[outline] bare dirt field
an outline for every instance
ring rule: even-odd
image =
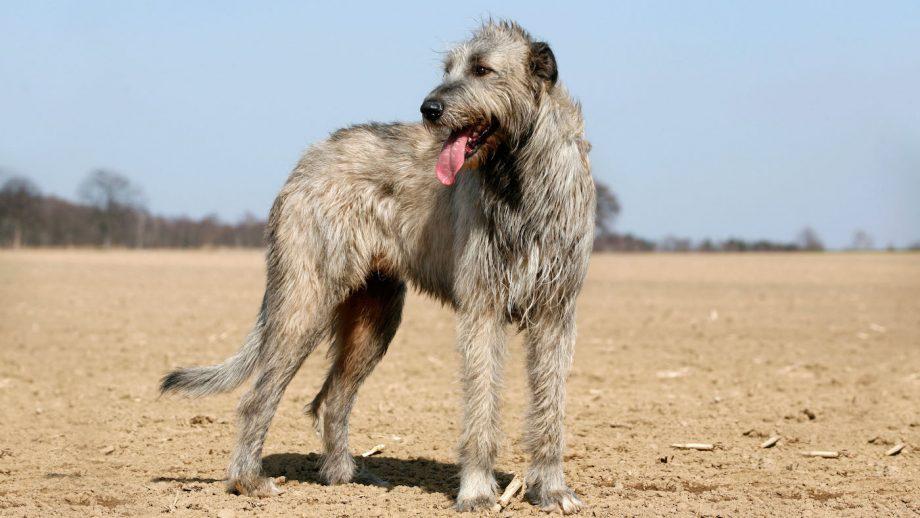
[[[567,472],[568,481],[589,505],[585,516],[659,515],[912,516],[920,511],[920,254],[791,255],[596,255],[579,306],[579,341],[569,386]],[[157,398],[157,379],[171,367],[215,363],[234,353],[253,321],[261,298],[264,271],[261,252],[20,251],[0,253],[0,516],[92,515],[303,516],[453,516],[452,499],[458,487],[454,449],[459,427],[459,391],[452,313],[417,294],[410,297],[402,326],[386,358],[364,386],[352,418],[352,449],[356,454],[382,442],[387,450],[365,461],[368,468],[395,485],[391,489],[353,484],[331,488],[318,484],[316,460],[320,444],[302,410],[322,383],[326,360],[319,351],[308,362],[287,391],[266,443],[264,467],[271,476],[286,477],[283,496],[262,500],[226,494],[222,480],[234,436],[234,411],[239,392],[205,399]],[[497,467],[503,485],[527,466],[519,441],[525,397],[521,343],[514,339],[508,364],[505,413],[506,444]],[[543,513],[517,500],[499,515],[539,516]],[[677,451],[671,443],[712,442],[714,451]],[[802,457],[809,450],[837,450],[836,459]],[[781,437],[773,449],[760,446],[773,435]],[[899,442],[907,445],[899,455],[885,456]]]

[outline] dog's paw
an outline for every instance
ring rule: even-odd
[[[469,470],[461,475],[461,482],[459,492],[457,496],[456,509],[461,512],[488,510],[492,509],[497,502],[495,494],[497,489],[497,483],[491,470]]]
[[[353,459],[349,454],[337,456],[326,456],[320,469],[320,474],[323,480],[329,485],[347,484],[353,481],[356,471],[356,465]]]
[[[575,495],[575,492],[566,487],[562,489],[534,492],[528,492],[527,497],[531,502],[545,512],[556,513],[567,515],[576,513],[586,505]]]
[[[487,510],[491,510],[496,505],[497,501],[494,494],[490,494],[486,495],[482,495],[469,497],[462,497],[458,496],[456,504],[456,510],[460,512],[471,512]]]
[[[273,479],[266,477],[256,477],[258,478],[240,479],[232,480],[228,482],[228,487],[230,491],[245,496],[262,498],[266,498],[282,494],[284,491],[277,487]]]

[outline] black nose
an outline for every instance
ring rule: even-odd
[[[437,100],[425,100],[421,106],[420,110],[423,115],[428,121],[433,122],[437,121],[443,112],[443,104]]]

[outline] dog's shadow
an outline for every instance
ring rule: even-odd
[[[404,459],[380,456],[365,458],[355,458],[360,471],[365,470],[375,476],[386,481],[391,487],[402,486],[419,488],[427,492],[438,492],[455,499],[459,488],[459,465],[452,463],[445,463],[426,458]],[[271,477],[284,477],[289,481],[297,481],[303,483],[324,484],[319,473],[319,468],[322,457],[315,453],[304,454],[296,453],[271,454],[263,458],[264,475]],[[214,483],[223,481],[214,478],[156,477],[153,482]],[[507,485],[513,477],[510,473],[495,471],[496,479],[501,487]],[[355,483],[364,484],[359,474]]]
[[[451,463],[445,463],[426,458],[404,459],[380,456],[365,458],[355,458],[360,470],[365,470],[394,486],[417,487],[427,492],[438,492],[453,498],[457,494],[459,487],[459,465]],[[263,459],[263,468],[266,475],[272,477],[283,476],[287,479],[307,483],[324,484],[318,472],[322,457],[317,454],[282,453],[269,455]],[[512,478],[511,473],[495,472],[500,486],[506,485]]]

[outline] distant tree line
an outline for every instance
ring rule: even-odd
[[[807,251],[824,251],[825,247],[821,239],[813,229],[806,227],[799,234],[795,241],[783,242],[762,239],[756,240],[749,240],[733,237],[720,241],[713,240],[708,238],[695,242],[691,239],[668,236],[656,243],[654,250],[668,252],[784,252]]]
[[[814,230],[807,228],[800,233],[797,243],[781,243],[764,240],[751,241],[735,238],[731,238],[724,241],[715,241],[708,239],[695,243],[691,239],[672,236],[668,236],[657,242],[627,233],[619,233],[614,230],[614,223],[621,210],[621,206],[616,196],[608,186],[596,180],[597,204],[594,249],[600,251],[648,252],[652,251],[673,252],[726,252],[824,250],[824,246]]]
[[[198,219],[186,217],[169,217],[153,215],[146,209],[141,191],[122,175],[111,171],[99,170],[90,173],[80,185],[78,192],[79,204],[53,195],[44,195],[30,179],[13,175],[0,185],[0,246],[7,247],[73,246],[88,247],[118,247],[141,248],[166,247],[176,248],[195,247],[258,247],[263,244],[264,222],[250,215],[235,224],[223,223],[214,214]]]
[[[595,251],[644,252],[658,251],[663,252],[768,252],[825,251],[825,245],[815,230],[810,227],[805,227],[799,232],[794,241],[782,242],[767,240],[747,240],[733,237],[720,241],[706,239],[696,242],[688,238],[668,236],[657,242],[628,233],[620,233],[614,230],[614,223],[621,210],[621,206],[615,194],[603,183],[595,181],[597,192],[597,209],[594,247]],[[858,251],[874,250],[874,241],[869,234],[862,230],[856,230],[848,250]],[[920,250],[920,241],[908,247],[909,250]]]
[[[89,173],[78,188],[78,203],[55,196],[43,194],[35,183],[25,177],[8,175],[0,185],[0,247],[30,247],[53,246],[155,248],[236,247],[261,247],[264,243],[265,221],[248,214],[236,223],[225,223],[213,214],[200,219],[152,215],[146,208],[142,191],[125,176],[113,171],[101,169]],[[662,252],[707,252],[820,251],[825,249],[821,239],[813,229],[805,227],[793,242],[780,242],[732,238],[721,241],[707,239],[697,242],[688,239],[671,236],[655,241],[615,230],[614,224],[622,209],[616,194],[604,183],[597,181],[597,205],[594,247],[596,251]],[[857,250],[873,249],[874,241],[865,231],[856,231],[850,249]],[[912,249],[920,249],[918,242]]]

